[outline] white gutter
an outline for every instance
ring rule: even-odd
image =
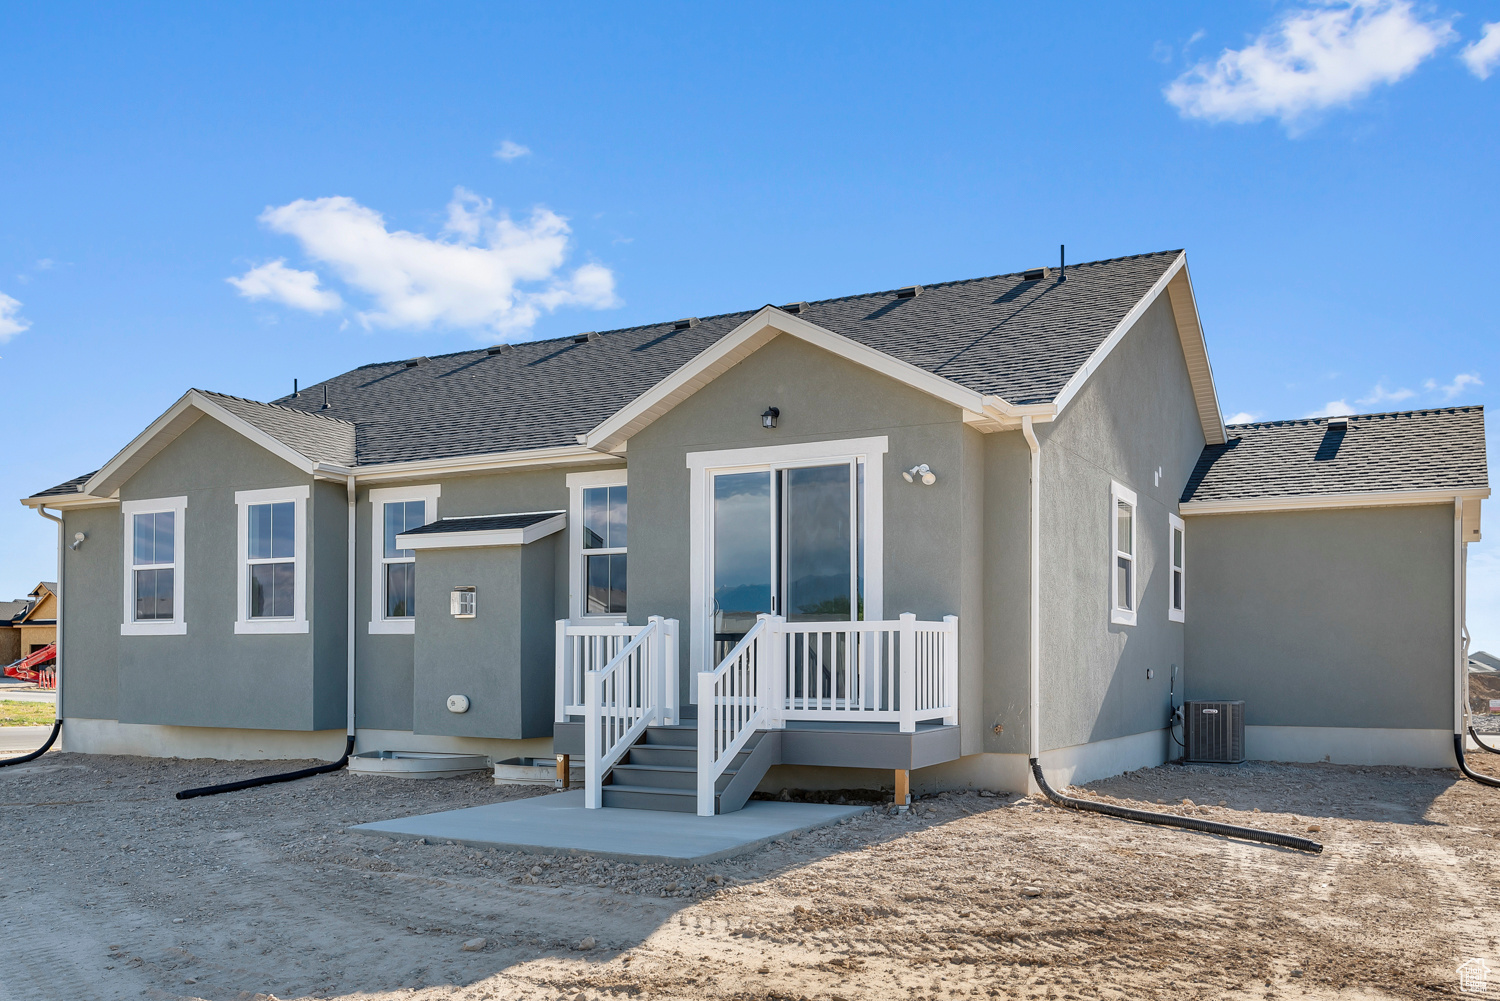
[[[1021,430],[1030,450],[1029,559],[1029,757],[1038,761],[1040,753],[1040,726],[1041,710],[1040,687],[1040,449],[1033,427],[1033,416],[1026,415],[1021,417]]]
[[[355,721],[356,609],[356,535],[357,517],[356,494],[356,478],[351,472],[347,477],[347,573],[346,577],[347,607],[347,737],[352,740],[355,736]]]
[[[55,713],[56,719],[60,720],[64,718],[63,708],[62,657],[63,619],[64,557],[64,523],[60,515],[51,514],[41,505],[36,509],[42,517],[57,523],[57,579],[58,589],[55,597],[57,605],[55,649],[55,670],[57,681],[57,703]]]

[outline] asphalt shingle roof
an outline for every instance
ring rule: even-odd
[[[509,351],[493,355],[481,350],[363,366],[273,402],[279,408],[320,413],[325,386],[330,409],[322,413],[354,424],[356,461],[362,465],[575,445],[577,436],[588,432],[753,315],[751,310],[713,316],[680,330],[671,322],[607,331],[594,340],[568,338],[515,344]],[[802,318],[972,389],[1020,404],[1049,402],[1180,254],[1177,250],[1068,266],[1066,282],[1052,277],[1028,282],[1018,273],[925,286],[918,296],[901,299],[894,290],[813,302],[799,313]]]
[[[212,392],[198,391],[242,419],[286,444],[311,460],[346,465],[353,464],[355,450],[355,425],[347,420],[292,407],[264,403]]]
[[[1216,501],[1431,489],[1476,489],[1488,487],[1482,406],[1350,416],[1345,432],[1330,427],[1327,417],[1229,426],[1227,443],[1207,446],[1201,454],[1180,501]]]
[[[40,491],[33,496],[39,497],[52,496],[63,496],[80,492],[84,484],[95,474],[97,470],[73,478],[64,482]]]
[[[487,531],[495,531],[525,528],[552,519],[565,511],[540,512],[447,518],[401,533],[403,535],[435,535]]]

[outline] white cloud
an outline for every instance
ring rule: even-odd
[[[1349,415],[1357,413],[1356,409],[1351,407],[1346,400],[1341,399],[1329,402],[1323,407],[1306,415],[1307,418],[1321,418],[1325,417]]]
[[[19,311],[23,303],[3,293],[0,293],[0,343],[7,341],[13,336],[26,330],[31,326],[31,322],[19,316]]]
[[[1407,388],[1402,388],[1394,390],[1386,390],[1382,382],[1378,382],[1366,397],[1360,398],[1355,402],[1361,407],[1372,407],[1387,403],[1396,403],[1410,398],[1416,395],[1415,391]]]
[[[1483,81],[1488,78],[1500,62],[1500,22],[1483,24],[1481,37],[1464,48],[1460,53],[1461,57],[1473,74]]]
[[[336,292],[320,288],[320,279],[315,272],[287,268],[283,257],[253,268],[241,276],[225,279],[239,290],[242,295],[253,300],[266,299],[309,312],[322,313],[342,307],[342,300]]]
[[[508,162],[530,155],[532,151],[527,147],[509,140],[504,140],[493,154],[497,159]]]
[[[1450,20],[1418,13],[1410,0],[1316,0],[1311,5],[1291,10],[1242,50],[1225,49],[1215,62],[1203,61],[1167,86],[1165,96],[1184,116],[1214,121],[1251,122],[1274,116],[1289,126],[1317,111],[1351,103],[1381,84],[1396,83],[1455,37]]]
[[[1259,420],[1261,416],[1259,413],[1240,411],[1224,419],[1226,424],[1235,425],[1253,423]]]
[[[1435,380],[1429,379],[1424,383],[1424,387],[1430,391],[1440,392],[1445,401],[1451,401],[1462,393],[1470,386],[1483,386],[1484,384],[1477,373],[1461,373],[1456,375],[1451,383],[1440,386]]]
[[[436,237],[387,228],[383,215],[344,196],[297,201],[267,209],[260,218],[271,230],[297,238],[307,256],[328,266],[346,286],[370,297],[375,307],[359,314],[366,326],[423,331],[432,327],[481,328],[504,333],[519,333],[532,326],[541,314],[569,305],[603,309],[617,305],[612,271],[598,264],[585,264],[568,274],[560,273],[568,253],[570,230],[564,218],[544,208],[535,208],[529,218],[518,224],[489,201],[458,187],[449,206],[443,232]]]

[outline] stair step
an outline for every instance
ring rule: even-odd
[[[650,786],[605,785],[601,790],[603,805],[607,807],[654,810],[668,812],[697,813],[697,795],[694,789],[674,789]]]
[[[626,786],[654,786],[697,790],[697,772],[695,768],[684,768],[671,765],[630,763],[615,765],[611,772],[611,782]],[[737,769],[727,769],[715,783],[720,792],[736,774]]]

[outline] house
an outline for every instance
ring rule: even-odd
[[[192,389],[97,471],[24,499],[63,520],[62,706],[65,746],[79,751],[220,757],[335,756],[347,726],[361,748],[584,757],[588,804],[730,811],[757,787],[1028,787],[1028,759],[1038,757],[1056,782],[1085,781],[1173,757],[1172,708],[1185,697],[1243,699],[1253,757],[1448,767],[1463,705],[1463,566],[1489,490],[1480,407],[1224,426],[1184,252],[1172,251],[607,331],[364,366],[268,404]]]
[[[55,641],[57,632],[57,584],[53,582],[41,582],[23,599],[0,603],[0,664],[8,664],[37,652]]]

